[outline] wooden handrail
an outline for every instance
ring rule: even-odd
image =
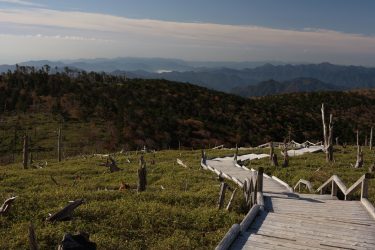
[[[331,187],[331,195],[333,196],[337,196],[337,192],[339,188],[344,195],[346,200],[348,195],[352,193],[360,187],[361,187],[361,198],[367,198],[368,186],[368,179],[370,178],[369,174],[365,174],[359,178],[355,183],[348,188],[346,186],[340,178],[336,175],[331,176],[328,180],[321,185],[315,192],[320,192],[320,194],[323,194],[323,190],[327,188]],[[302,184],[306,185],[306,186],[311,193],[314,193],[312,186],[312,185],[309,181],[302,179],[300,179],[296,184],[294,187],[294,191],[298,187],[300,191],[300,185]]]
[[[306,186],[310,193],[313,193],[314,192],[313,189],[311,182],[308,181],[303,179],[300,179],[294,187],[293,190],[295,191],[297,188],[298,186],[298,192],[300,192],[301,186],[301,184],[304,184]]]

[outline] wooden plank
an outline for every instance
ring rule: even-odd
[[[258,205],[254,205],[247,214],[240,224],[240,231],[242,232],[246,231],[254,220],[258,213],[260,209],[260,206]]]
[[[227,250],[230,246],[232,243],[237,237],[240,232],[240,225],[238,224],[234,224],[226,234],[215,249],[216,250]]]

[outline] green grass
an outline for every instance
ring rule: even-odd
[[[146,154],[149,184],[145,192],[138,194],[134,189],[119,191],[119,186],[122,181],[136,188],[139,154],[132,153],[128,156],[117,157],[122,172],[110,173],[97,163],[105,161],[98,158],[76,158],[59,163],[49,160],[47,168],[22,170],[21,163],[0,167],[0,200],[4,200],[12,195],[19,196],[9,214],[0,218],[0,249],[27,249],[27,229],[30,221],[34,222],[38,241],[42,249],[49,249],[56,246],[66,232],[86,231],[91,235],[90,239],[98,244],[98,249],[212,249],[220,240],[232,224],[240,221],[243,216],[238,210],[241,197],[238,191],[233,212],[218,210],[216,206],[219,190],[219,182],[211,172],[200,170],[199,163],[199,151],[181,151],[181,157],[179,151],[163,151],[156,153],[156,165],[149,165],[152,154]],[[48,214],[56,212],[70,201],[83,197],[87,202],[75,210],[73,221],[50,223],[45,221]],[[191,167],[186,169],[175,163],[177,156]],[[74,179],[78,174],[81,178],[73,188]],[[56,186],[49,176],[52,175],[60,185]],[[131,164],[125,162],[126,158],[130,158]]]
[[[48,166],[42,169],[31,169],[23,170],[20,163],[0,167],[0,202],[13,195],[19,196],[8,215],[0,217],[0,249],[26,249],[28,245],[27,232],[29,222],[33,221],[41,249],[50,249],[56,246],[66,232],[86,231],[91,235],[90,239],[98,244],[98,249],[213,249],[232,225],[241,221],[244,215],[240,210],[242,192],[237,192],[233,211],[218,210],[216,206],[220,185],[213,172],[201,170],[199,166],[200,158],[200,151],[169,151],[156,152],[156,165],[150,165],[153,154],[149,153],[145,155],[148,171],[148,186],[146,191],[139,194],[133,189],[118,191],[120,183],[124,182],[134,188],[136,185],[139,154],[133,152],[115,157],[123,171],[109,174],[106,168],[97,164],[104,161],[97,157],[84,159],[80,157],[72,158],[60,163],[48,159]],[[348,187],[367,171],[368,166],[375,161],[374,153],[365,148],[365,167],[361,169],[354,169],[349,165],[355,162],[355,148],[351,147],[344,149],[338,147],[335,152],[336,163],[326,163],[324,153],[309,154],[290,158],[290,166],[286,168],[269,167],[269,159],[251,161],[251,167],[256,168],[263,165],[266,173],[274,175],[287,182],[292,186],[301,178],[311,181],[316,189],[334,173],[341,177]],[[50,223],[45,221],[48,213],[54,213],[67,204],[67,201],[84,197],[87,203],[77,208],[71,221]],[[235,152],[230,150],[207,150],[208,157],[224,156]],[[375,202],[375,182],[370,180],[370,201]],[[186,169],[176,164],[176,157],[181,159],[190,167]],[[241,154],[250,152],[261,153],[269,150],[254,149],[250,151],[240,151]],[[55,185],[51,179],[51,174],[60,185]],[[75,176],[81,177],[73,187]],[[228,191],[226,199],[228,201],[230,195]],[[228,182],[233,189],[235,184]],[[130,159],[131,163],[127,163],[125,159]],[[276,150],[281,161],[281,154]]]

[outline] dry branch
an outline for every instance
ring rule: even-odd
[[[4,215],[8,213],[11,208],[12,205],[16,198],[17,197],[12,197],[8,199],[7,199],[0,208],[0,215]]]
[[[28,232],[29,232],[28,236],[29,240],[30,250],[38,250],[39,248],[37,242],[34,226],[32,223],[30,223]]]
[[[47,218],[47,221],[53,222],[56,221],[61,221],[70,219],[72,216],[73,211],[78,207],[84,203],[84,200],[82,199],[78,199],[74,201],[72,201],[65,207],[63,209]]]

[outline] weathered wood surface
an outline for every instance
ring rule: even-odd
[[[241,233],[237,232],[239,226],[234,226],[237,236],[229,249],[354,249],[375,249],[375,210],[365,197],[360,201],[342,201],[330,195],[306,194],[296,194],[273,178],[264,174],[263,181],[264,211],[259,209],[258,215],[253,218],[254,210],[251,215],[251,223],[247,229],[240,228]],[[252,171],[238,166],[233,161],[217,159],[206,160],[206,168],[214,172],[218,172],[229,177],[228,179],[237,180],[239,184],[243,184],[246,179],[252,179]],[[336,175],[326,182],[327,188],[334,180],[338,188],[350,192],[360,187],[361,179],[348,188],[342,182]]]
[[[59,211],[52,215],[47,218],[47,221],[53,222],[56,221],[60,221],[67,220],[71,218],[74,210],[85,202],[84,201],[83,199],[77,199],[77,200],[69,202],[69,204],[65,207]]]

